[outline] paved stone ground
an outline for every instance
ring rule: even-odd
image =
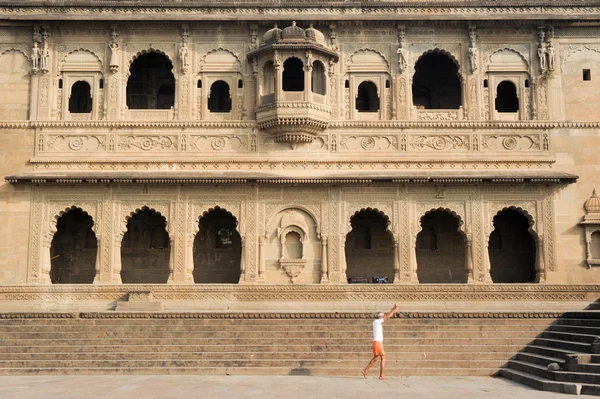
[[[391,377],[386,381],[379,381],[375,376],[365,380],[360,376],[355,377],[259,376],[110,376],[0,376],[0,399],[79,399],[84,398],[115,399],[158,398],[156,399],[207,398],[259,399],[334,398],[378,399],[382,398],[423,399],[504,398],[535,398],[543,399],[558,398],[567,399],[568,395],[539,391],[501,378],[479,377]],[[594,398],[582,394],[581,398]]]

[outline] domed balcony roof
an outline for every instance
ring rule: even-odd
[[[296,25],[296,21],[293,21],[291,26],[286,27],[282,31],[282,38],[285,40],[304,40],[306,39],[306,35],[304,29],[301,28]]]
[[[326,46],[328,46],[327,45],[324,34],[315,28],[314,28],[313,24],[310,24],[310,27],[305,30],[305,32],[307,39],[315,42],[321,45]]]
[[[587,214],[594,213],[600,213],[600,199],[597,194],[595,189],[594,188],[592,195],[584,204],[584,208]]]
[[[267,31],[263,36],[263,43],[267,43],[276,41],[281,38],[282,30],[275,24],[273,28]]]

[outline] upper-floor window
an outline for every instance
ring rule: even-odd
[[[77,81],[72,85],[69,100],[69,113],[88,113],[92,111],[92,106],[91,87],[87,82],[83,81]]]
[[[360,83],[358,87],[358,91],[356,99],[356,109],[360,112],[377,112],[379,109],[379,97],[377,91],[377,87],[374,82],[369,81],[365,81]]]
[[[510,113],[519,111],[519,100],[517,96],[517,90],[515,84],[509,81],[503,81],[498,84],[496,94],[495,105],[497,112]]]
[[[299,59],[295,57],[292,57],[287,59],[284,63],[283,67],[284,67],[282,79],[282,87],[283,91],[304,91],[304,77],[303,62]]]
[[[130,76],[127,83],[127,106],[131,109],[168,109],[174,106],[175,81],[173,73],[173,66],[170,60],[165,55],[154,52],[149,52],[138,57],[132,64],[130,70]]]
[[[218,80],[211,85],[209,98],[208,99],[208,108],[210,112],[230,112],[232,108],[232,101],[230,93],[230,88],[228,84],[222,80]]]
[[[319,61],[314,61],[312,65],[311,80],[311,91],[316,94],[325,95],[326,93],[326,84],[325,69],[323,64]]]
[[[415,66],[415,71],[412,88],[413,96],[413,104],[418,107],[426,109],[459,109],[462,103],[461,90],[461,83],[459,75],[458,67],[454,61],[447,55],[439,52],[432,52],[424,55],[418,60]]]

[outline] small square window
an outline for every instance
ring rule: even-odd
[[[583,80],[586,81],[591,81],[591,70],[589,69],[583,69]]]

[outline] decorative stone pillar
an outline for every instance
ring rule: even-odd
[[[305,79],[304,80],[304,101],[310,101],[311,92],[312,72],[312,55],[311,51],[307,51],[306,56],[307,59],[304,68]]]
[[[184,282],[186,283],[193,284],[194,282],[193,272],[194,268],[194,258],[193,247],[195,238],[194,234],[188,234],[186,241],[186,252],[185,256],[184,277]]]
[[[321,283],[327,283],[329,282],[328,271],[328,242],[327,244],[328,239],[327,236],[321,236]]]
[[[38,280],[38,283],[43,284],[51,284],[50,271],[51,273],[51,255],[50,257],[51,244],[53,236],[53,232],[47,232],[42,239],[40,262],[40,272]]]
[[[347,273],[346,275],[347,267],[345,249],[345,247],[346,235],[341,235],[339,238],[339,251],[340,275],[341,283],[347,283]]]
[[[100,234],[96,234],[97,246],[95,265],[95,276],[93,282],[93,284],[97,284],[101,282],[101,277],[100,273],[101,269],[102,253],[102,238]]]
[[[115,237],[115,241],[113,246],[112,263],[113,265],[111,283],[122,283],[121,272],[122,267],[121,246],[123,237],[125,232],[119,232]]]
[[[240,282],[245,282],[246,280],[246,261],[245,256],[246,258],[245,243],[246,239],[245,234],[244,235],[240,235],[241,243],[241,249],[240,270]]]
[[[410,282],[413,283],[418,283],[417,267],[416,250],[416,235],[412,234],[414,235],[411,235],[411,239],[410,262],[410,269],[411,277]]]
[[[175,242],[174,238],[172,234],[169,234],[169,275],[167,283],[173,284],[174,280],[174,274],[175,258],[175,254],[176,250],[175,247]]]
[[[275,92],[275,101],[281,101],[283,92],[282,89],[282,79],[283,67],[280,54],[276,50],[274,53],[274,60],[273,60],[275,72],[275,82],[274,86]]]
[[[484,247],[482,253],[484,266],[483,274],[484,278],[484,282],[493,282],[491,274],[491,263],[489,255],[489,246],[490,236],[491,232],[484,235]]]
[[[261,234],[258,238],[259,251],[258,254],[259,258],[258,263],[259,261],[258,268],[258,280],[264,282],[265,278],[265,244],[266,236]]]
[[[535,281],[539,283],[544,283],[546,280],[546,275],[544,255],[543,236],[540,235],[536,243],[536,277]]]
[[[467,233],[466,238],[466,259],[467,281],[469,283],[473,283],[475,280],[474,275],[473,254],[472,235]]]
[[[394,245],[393,243],[394,250],[393,248],[394,254],[394,274],[393,283],[395,284],[399,284],[400,282],[400,262],[399,245],[399,241],[397,236],[394,236]]]

